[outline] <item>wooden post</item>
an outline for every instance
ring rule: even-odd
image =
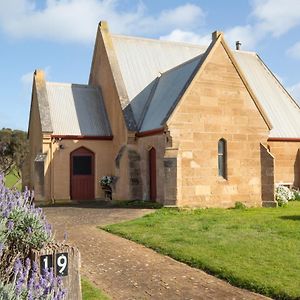
[[[80,271],[81,263],[80,254],[79,250],[75,247],[65,244],[55,243],[51,244],[40,250],[31,250],[31,257],[32,261],[37,262],[38,270],[41,274],[45,268],[53,268],[55,275],[62,277],[63,285],[67,292],[66,300],[82,300],[81,284],[80,277]]]

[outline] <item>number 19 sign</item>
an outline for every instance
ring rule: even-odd
[[[50,270],[48,269],[53,268],[53,265],[55,265],[56,275],[61,276],[67,276],[68,274],[68,253],[58,253],[54,255],[50,254],[48,255],[44,255],[40,256],[40,269],[42,274],[44,274],[46,270]],[[52,260],[55,258],[55,261]]]

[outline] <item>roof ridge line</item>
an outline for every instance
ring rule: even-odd
[[[199,63],[198,63],[190,76],[182,89],[179,94],[176,100],[170,108],[164,119],[162,121],[160,125],[162,125],[168,121],[178,104],[181,99],[188,89],[191,83],[194,79],[195,77],[201,69],[203,65],[214,49],[217,42],[220,42],[220,38],[219,36],[216,40],[211,42],[211,43],[204,53],[201,55]]]
[[[151,103],[154,96],[156,90],[161,77],[162,76],[159,76],[155,78],[154,86],[152,87],[149,95],[145,105],[142,112],[140,119],[138,123],[137,129],[138,133],[142,127],[145,117]]]
[[[94,88],[92,89],[97,88],[93,86],[88,84],[73,83],[67,82],[58,82],[46,81],[46,84],[58,85],[73,86],[78,86],[88,88]]]
[[[180,68],[187,64],[191,63],[195,60],[199,59],[199,57],[201,61],[201,57],[204,55],[205,51],[204,53],[198,55],[194,57],[193,58],[186,61],[178,65],[176,65],[176,66],[161,73],[160,72],[161,76],[165,75],[170,72],[178,69],[179,68]]]
[[[112,39],[113,38],[115,37],[119,38],[130,39],[143,40],[151,42],[158,42],[174,44],[183,45],[187,45],[196,48],[208,48],[209,45],[202,45],[193,43],[177,41],[167,40],[151,38],[136,36],[125,35],[117,34],[111,34]]]

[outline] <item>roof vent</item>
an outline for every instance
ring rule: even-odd
[[[240,48],[242,44],[240,41],[236,41],[236,50],[240,50]]]

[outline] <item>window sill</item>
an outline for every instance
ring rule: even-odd
[[[223,178],[225,177],[218,176],[217,181],[220,182],[227,183],[228,181],[228,179]]]

